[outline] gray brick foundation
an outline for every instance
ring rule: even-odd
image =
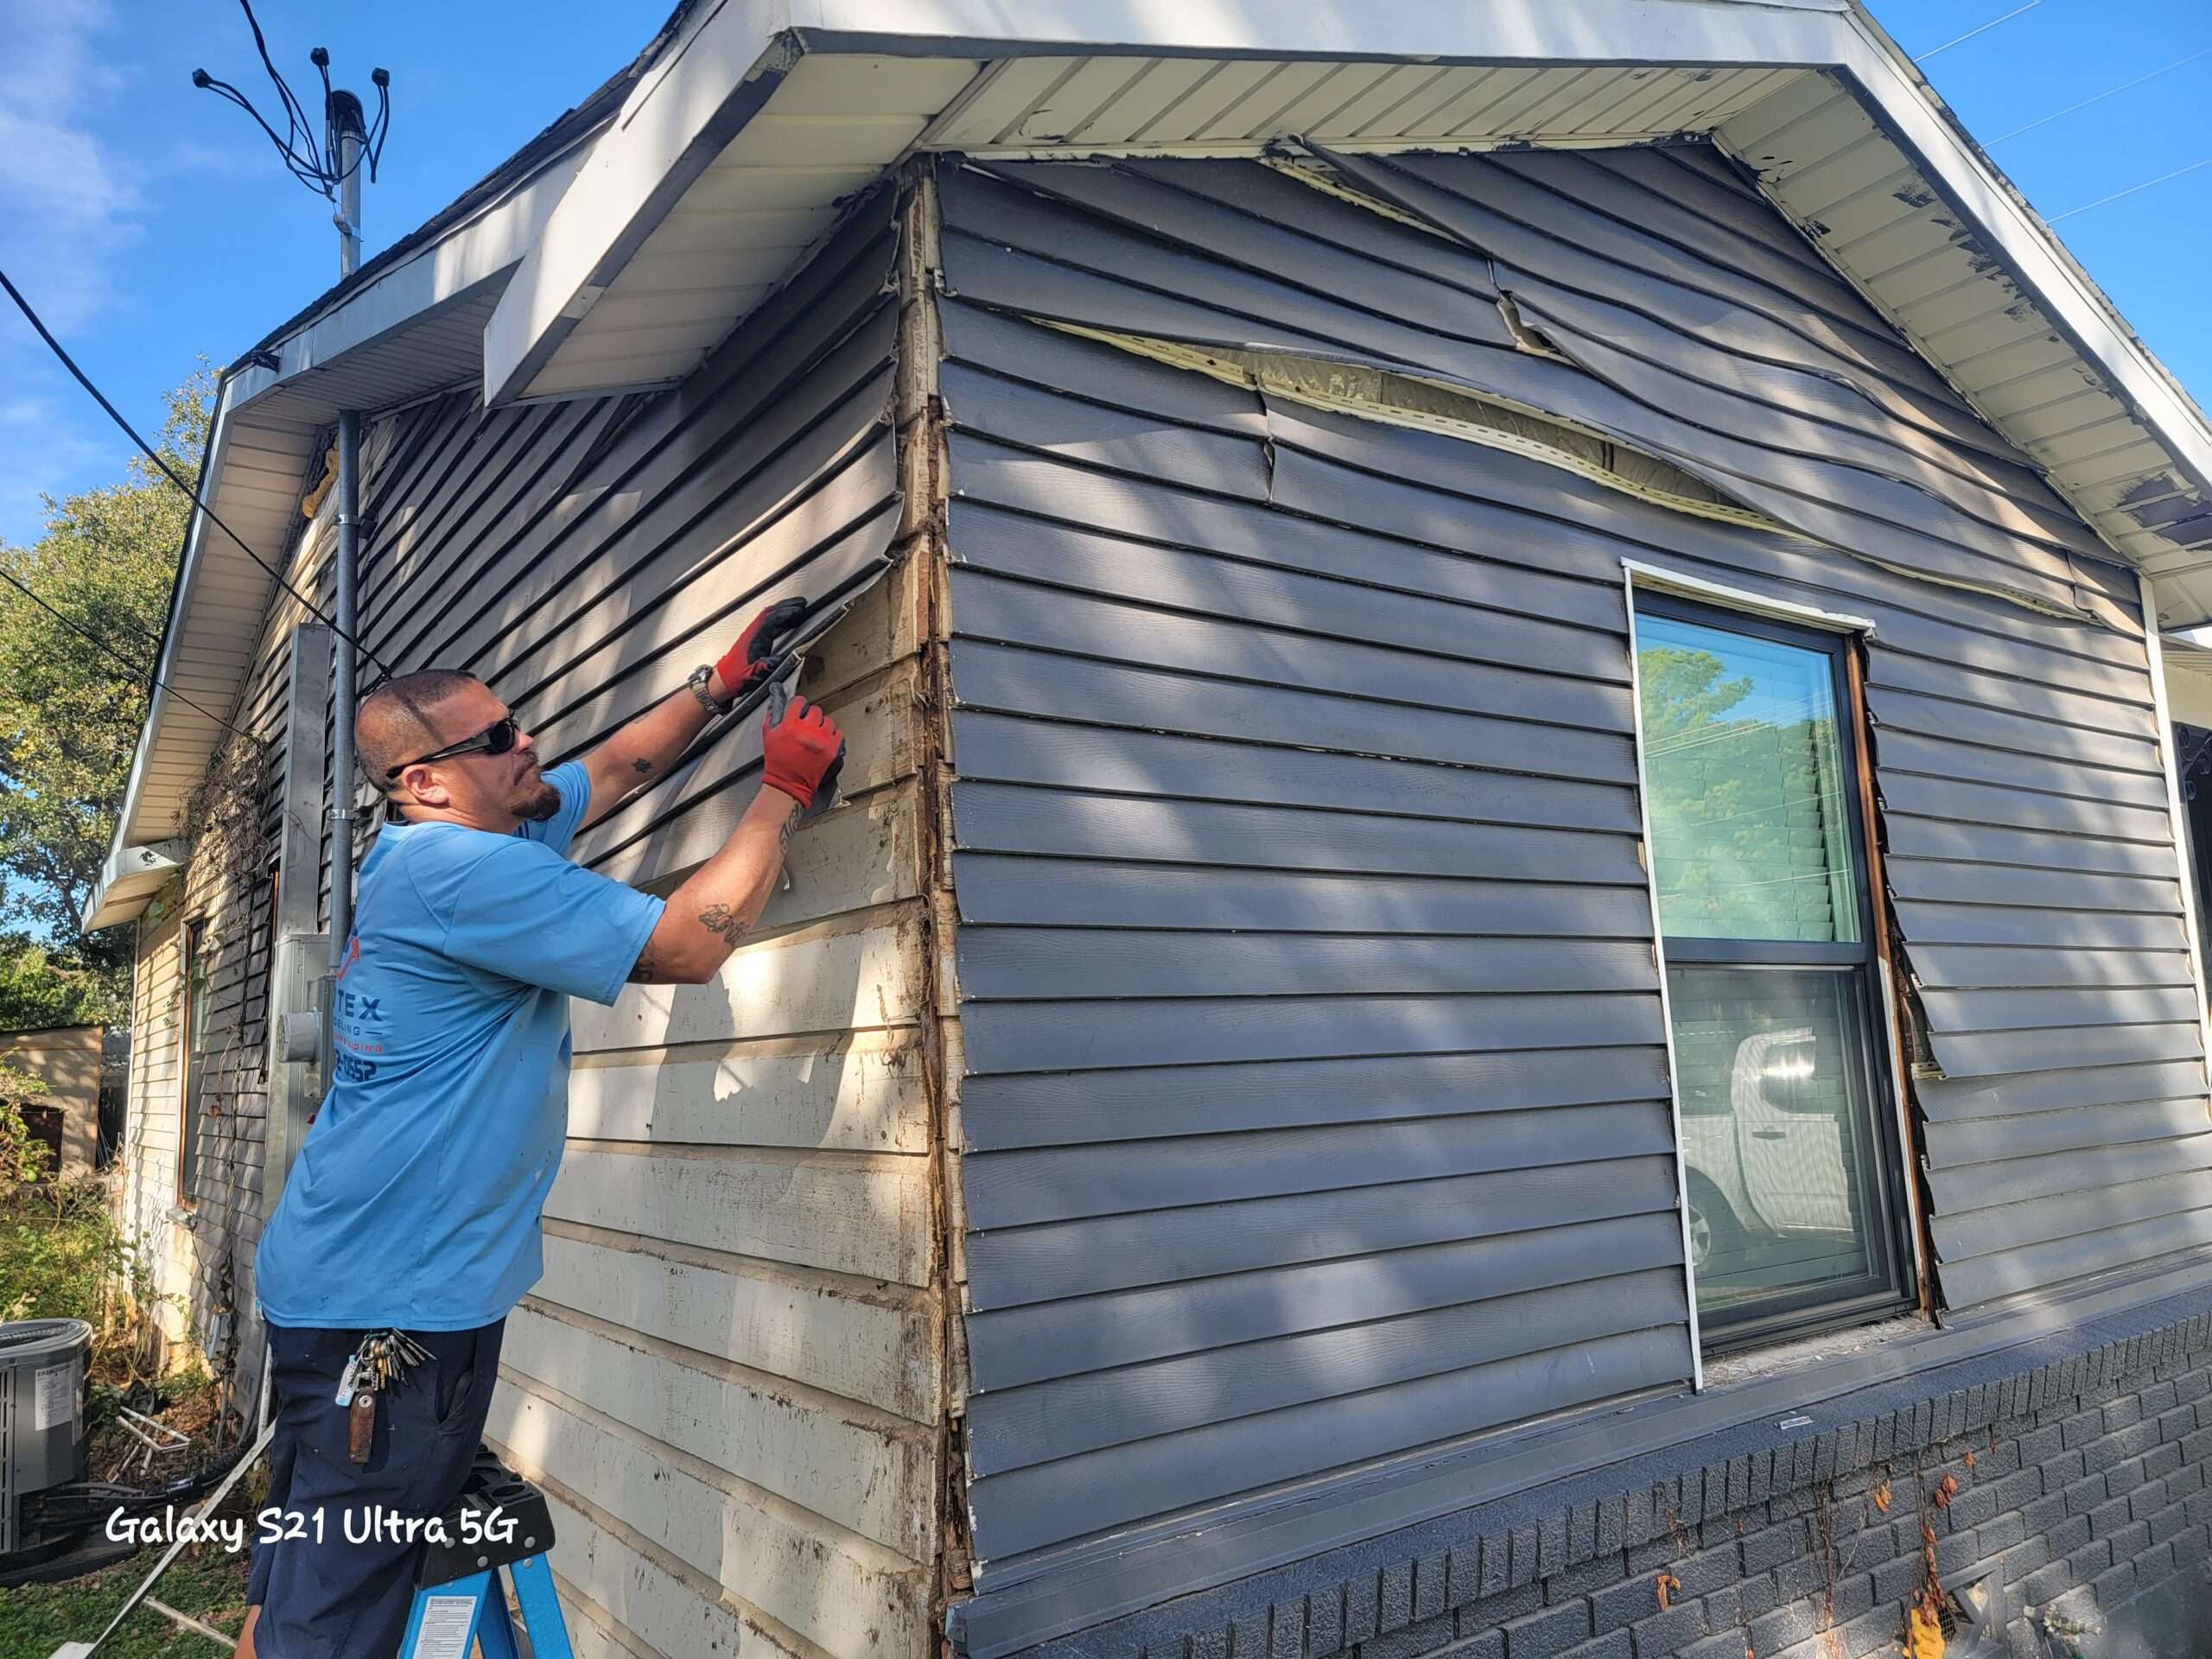
[[[1274,1608],[1300,1659],[1413,1659],[1431,1653],[1531,1659],[1847,1659],[1895,1649],[1912,1591],[1928,1580],[1929,1555],[1944,1581],[1991,1576],[2002,1584],[2006,1626],[2055,1602],[2075,1615],[2109,1610],[2212,1554],[2212,1491],[2205,1487],[2212,1438],[2212,1333],[2202,1320],[1994,1385],[1936,1398],[1885,1417],[1792,1440],[1653,1486],[1567,1510],[1529,1529],[1481,1537],[1473,1548],[1505,1589],[1485,1595],[1483,1578],[1433,1572],[1443,1607],[1414,1624],[1384,1586],[1344,1585],[1345,1609]]]
[[[1980,1368],[1986,1380],[1839,1421],[1853,1407],[1915,1392],[1910,1380],[1844,1398],[1795,1433],[1770,1424],[1677,1447],[1679,1472],[1609,1491],[1604,1480],[1662,1460],[1648,1458],[1491,1504],[1028,1650],[1040,1659],[1842,1659],[1896,1650],[1910,1597],[1934,1569],[1948,1585],[1986,1578],[1999,1586],[2005,1637],[2019,1655],[2038,1654],[2025,1621],[2049,1610],[2093,1623],[2212,1558],[2212,1314],[2198,1313],[2054,1360],[2044,1341]],[[1302,1576],[1308,1587],[1210,1624],[1207,1610],[1294,1586]],[[1713,1446],[1728,1452],[1717,1461],[1689,1462]]]

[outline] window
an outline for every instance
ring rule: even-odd
[[[1802,1325],[1879,1315],[1906,1301],[1912,1277],[1900,1166],[1885,1077],[1858,769],[1843,637],[1645,592],[1636,599],[1636,651],[1651,867],[1669,988],[1691,1256],[1700,1330],[1708,1347],[1726,1347]]]
[[[197,1200],[197,1166],[210,1007],[213,1000],[205,953],[206,921],[188,921],[184,931],[181,992],[182,1039],[180,1132],[177,1162],[179,1200],[188,1208]]]

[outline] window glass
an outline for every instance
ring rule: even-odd
[[[1666,960],[1688,1247],[1700,1330],[1709,1343],[1744,1343],[1805,1325],[1885,1311],[1910,1296],[1910,1249],[1903,1227],[1893,1103],[1877,1089],[1875,959],[1868,939],[1853,733],[1845,726],[1847,659],[1834,636],[1656,595],[1637,607],[1637,657],[1650,866]]]
[[[1662,615],[1643,614],[1637,620],[1637,653],[1652,846],[1662,931],[1670,937],[1853,943],[1859,938],[1859,909],[1838,737],[1832,659],[1827,653]]]
[[[1775,1304],[1843,1297],[1876,1288],[1885,1267],[1877,1248],[1886,1226],[1875,1175],[1878,1154],[1870,1132],[1874,1103],[1867,1097],[1864,1004],[1857,970],[1741,969],[1699,966],[1669,969],[1692,1258],[1701,1323],[1717,1326],[1770,1310]]]

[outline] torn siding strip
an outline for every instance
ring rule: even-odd
[[[1169,340],[1114,333],[1073,323],[1051,322],[1047,326],[1254,391],[1262,398],[1285,399],[1371,421],[1424,430],[1529,456],[1675,511],[1784,535],[1797,534],[1770,518],[1719,499],[1718,493],[1692,493],[1637,477],[1663,475],[1661,467],[1633,468],[1632,457],[1608,463],[1593,454],[1611,448],[1602,436],[1507,404],[1478,398],[1459,387],[1419,376],[1359,364],[1284,353],[1223,348],[1209,351]],[[1699,480],[1677,474],[1681,483],[1695,490]],[[1270,420],[1269,437],[1281,435]],[[1579,436],[1587,439],[1577,448],[1568,448]]]

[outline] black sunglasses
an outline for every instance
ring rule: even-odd
[[[518,720],[511,713],[473,736],[387,768],[386,781],[396,781],[407,767],[471,753],[505,754],[513,748],[520,729]]]

